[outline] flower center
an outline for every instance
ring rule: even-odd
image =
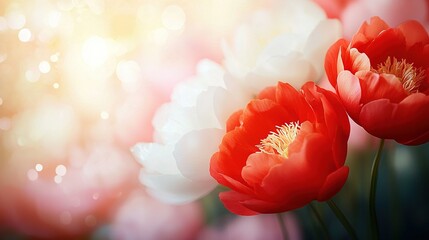
[[[300,130],[300,126],[299,122],[292,123],[281,125],[283,126],[276,126],[277,129],[276,132],[271,132],[266,138],[261,140],[260,144],[257,146],[261,152],[271,154],[278,154],[286,158],[288,157],[288,148],[290,144],[294,141]]]
[[[425,70],[421,68],[417,68],[413,66],[413,63],[407,63],[405,59],[401,59],[399,62],[394,56],[393,59],[389,56],[385,62],[378,64],[377,69],[373,69],[377,72],[380,73],[392,74],[396,76],[401,82],[405,90],[410,93],[415,93],[419,91],[420,86],[422,82],[425,78]]]

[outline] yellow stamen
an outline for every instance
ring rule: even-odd
[[[381,74],[381,73],[392,74],[396,76],[401,82],[405,90],[410,93],[414,93],[419,91],[420,86],[422,82],[425,78],[425,70],[421,68],[417,68],[413,66],[413,63],[407,63],[405,59],[399,61],[393,56],[393,60],[389,56],[384,63],[380,63],[375,71]]]
[[[264,139],[262,139],[260,145],[257,146],[261,152],[271,154],[278,154],[286,158],[288,157],[288,148],[290,144],[294,141],[300,130],[300,126],[299,122],[292,123],[281,125],[283,126],[276,126],[277,130],[276,132],[272,132]]]

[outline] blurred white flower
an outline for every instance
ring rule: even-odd
[[[209,161],[212,155],[217,149],[225,130],[224,124],[228,116],[236,109],[244,105],[251,97],[241,91],[234,93],[225,89],[236,89],[234,82],[224,77],[224,71],[221,66],[208,60],[203,60],[198,64],[196,76],[176,86],[172,94],[171,101],[161,106],[156,113],[153,120],[154,130],[154,142],[148,143],[139,143],[132,148],[133,153],[143,166],[140,177],[141,182],[146,186],[151,195],[165,202],[172,203],[184,203],[193,201],[209,193],[217,184],[211,177],[209,173]]]
[[[233,74],[236,78],[240,79],[256,93],[270,85],[274,85],[279,81],[287,82],[297,88],[307,81],[317,81],[323,74],[323,64],[326,51],[341,35],[341,26],[339,20],[326,19],[326,14],[320,7],[311,1],[304,0],[300,1],[287,0],[279,2],[266,11],[260,11],[253,15],[249,22],[238,29],[231,44],[224,42],[223,47],[225,58],[224,63],[227,70]]]

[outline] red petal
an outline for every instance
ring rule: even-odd
[[[217,182],[234,190],[239,192],[246,193],[250,193],[252,192],[250,188],[246,185],[245,185],[243,180],[239,181],[231,177],[234,175],[228,175],[227,174],[232,172],[232,174],[234,174],[234,169],[230,170],[231,169],[225,169],[225,163],[224,159],[221,159],[220,154],[221,153],[215,153],[212,157],[210,161],[210,174]],[[237,179],[241,179],[241,176],[235,176]],[[240,169],[237,170],[241,170],[241,167]]]
[[[251,101],[246,107],[243,113],[243,127],[247,134],[247,141],[255,145],[259,144],[261,140],[266,138],[270,132],[276,130],[276,126],[280,126],[286,123],[297,121],[297,117],[288,112],[287,110],[277,103],[267,99],[263,99],[261,100],[257,99]]]
[[[359,79],[349,71],[344,71],[339,74],[338,79],[337,92],[351,118],[356,119],[358,118],[361,106],[360,107],[361,95],[361,88]]]
[[[392,139],[392,131],[396,131],[392,127],[392,123],[396,121],[393,117],[398,107],[398,104],[393,104],[387,99],[380,99],[370,102],[363,106],[359,117],[356,122],[361,126],[369,133],[379,138],[388,139]]]
[[[414,20],[404,22],[397,27],[402,33],[405,36],[406,44],[409,48],[410,47],[417,43],[428,44],[429,42],[429,37],[427,32],[425,28],[418,22]]]
[[[251,210],[248,208],[242,205],[241,202],[246,200],[249,199],[249,196],[232,191],[227,191],[229,192],[221,192],[219,195],[220,200],[221,200],[226,208],[234,214],[248,216],[260,214],[258,212]]]
[[[360,120],[360,125],[371,134],[380,138],[393,139],[399,142],[404,143],[414,144],[413,139],[421,139],[415,143],[422,142],[421,138],[429,131],[429,113],[428,109],[429,103],[429,96],[420,93],[416,93],[410,95],[398,104],[389,102],[387,99],[382,99],[368,103],[362,109]]]
[[[335,88],[337,84],[337,79],[338,71],[337,66],[339,56],[341,58],[339,55],[340,49],[343,53],[347,47],[349,43],[348,41],[344,39],[340,39],[331,46],[328,50],[326,54],[324,67],[328,78],[333,87]]]
[[[376,69],[378,65],[383,62],[389,57],[396,57],[397,59],[401,59],[405,58],[406,44],[404,35],[399,30],[395,29],[389,29],[380,33],[378,37],[373,40],[367,47],[366,49],[360,49],[359,48],[360,52],[365,52],[371,61],[371,66]]]
[[[302,94],[300,93],[293,87],[290,84],[286,83],[279,82],[277,88],[276,95],[276,99],[279,104],[290,111],[292,115],[297,116],[297,118],[301,123],[307,120],[314,120],[314,115],[313,117],[312,111],[310,107]],[[304,85],[311,84],[314,86],[314,82],[311,82]]]
[[[247,158],[251,153],[258,151],[256,144],[248,144],[247,141],[248,139],[246,134],[241,128],[237,128],[227,133],[226,133],[219,148],[220,150],[217,154],[213,155],[211,161],[211,170],[227,175],[236,180],[245,183],[241,176],[241,169],[245,166]]]
[[[244,110],[239,110],[235,112],[228,118],[226,125],[226,131],[228,132],[232,130],[241,125],[240,121],[243,111]]]
[[[274,86],[269,86],[271,87],[267,87],[260,92],[257,97],[259,99],[269,99],[273,101],[276,101],[275,97],[276,95],[276,87]]]
[[[395,119],[399,119],[398,126],[400,123],[402,127],[398,133],[405,137],[400,137],[396,138],[397,141],[409,145],[415,145],[426,142],[428,141],[427,133],[429,132],[429,96],[420,93],[412,94],[399,103],[399,107],[397,113],[396,111]],[[411,142],[410,139],[414,139]],[[426,136],[426,141],[425,140],[425,134]]]
[[[307,203],[316,198],[318,192],[328,174],[335,169],[335,164],[332,155],[331,149],[326,137],[318,133],[313,133],[305,136],[302,146],[298,152],[290,153],[289,157],[280,165],[273,167],[263,182],[262,186],[266,193],[275,201],[283,202],[294,205],[301,205],[303,201]]]
[[[275,213],[279,213],[292,210],[303,207],[304,206],[309,203],[308,198],[304,199],[306,200],[295,199],[292,201],[287,201],[275,202],[267,201],[256,199],[250,199],[242,202],[242,205],[257,212],[266,214]],[[297,197],[301,197],[303,196],[299,196]]]
[[[322,97],[322,102],[324,106],[325,123],[327,127],[329,137],[332,139],[332,151],[334,155],[334,159],[336,163],[337,168],[344,165],[345,160],[347,152],[347,141],[349,137],[350,131],[350,125],[348,116],[345,111],[344,106],[340,102],[337,95],[322,89],[318,90],[324,92],[324,97]]]
[[[260,186],[263,180],[269,172],[271,168],[277,165],[282,163],[285,159],[279,155],[275,154],[258,153],[254,153],[249,156],[247,160],[246,166],[242,170],[242,177],[249,185],[254,186]]]
[[[398,140],[399,143],[406,145],[414,146],[419,145],[425,143],[427,143],[429,140],[429,131],[425,133],[424,133],[418,137],[411,140],[408,139],[403,141],[402,140]]]
[[[369,23],[365,22],[363,23],[357,33],[354,35],[350,45],[352,47],[360,49],[360,47],[361,47],[371,41],[375,38],[384,30],[388,29],[389,27],[382,19],[376,16],[371,18]]]
[[[362,97],[360,102],[364,104],[373,100],[385,98],[390,100],[392,102],[398,103],[404,99],[408,95],[404,89],[399,79],[395,76],[391,74],[378,74],[371,72],[366,72],[362,74],[358,74],[360,78]]]
[[[359,71],[367,71],[371,70],[371,63],[368,57],[365,53],[360,53],[356,48],[352,48],[349,52],[351,64],[351,69],[348,69],[354,74]]]
[[[327,177],[325,182],[319,192],[317,199],[319,201],[325,201],[331,198],[338,192],[339,192],[345,183],[347,179],[349,171],[349,168],[346,166],[344,166],[332,173]]]

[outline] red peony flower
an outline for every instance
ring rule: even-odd
[[[325,61],[325,67],[329,80],[336,90],[347,111],[352,119],[372,135],[384,139],[393,139],[400,143],[407,145],[417,145],[429,141],[429,60],[429,37],[423,26],[415,21],[407,21],[395,28],[390,28],[384,21],[377,17],[373,17],[369,23],[364,23],[349,43],[344,39],[340,39],[328,50]]]
[[[286,211],[302,207],[313,200],[324,201],[329,199],[339,191],[347,179],[349,169],[344,165],[347,149],[347,142],[350,127],[347,115],[335,94],[317,86],[312,82],[308,82],[302,88],[300,93],[287,83],[278,83],[277,87],[267,88],[261,92],[257,99],[251,101],[244,110],[238,111],[230,117],[227,123],[227,132],[223,139],[218,152],[211,157],[210,174],[221,184],[229,187],[231,191],[220,193],[220,199],[231,212],[241,215],[252,215],[260,213],[274,213]]]

